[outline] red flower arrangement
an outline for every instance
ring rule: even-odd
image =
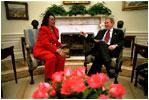
[[[92,77],[87,76],[85,73],[85,67],[79,67],[75,69],[74,72],[69,68],[65,69],[64,72],[55,72],[52,77],[52,81],[49,85],[49,83],[40,82],[39,86],[38,84],[38,89],[33,93],[32,98],[35,99],[65,99],[69,98],[74,99],[110,99],[114,98],[118,99],[122,99],[123,94],[124,96],[125,91],[123,86],[119,84],[115,84],[112,82],[109,89],[106,89],[104,86],[104,82],[110,79],[103,73],[97,73],[90,76]]]

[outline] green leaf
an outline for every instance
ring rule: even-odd
[[[90,95],[89,99],[97,99],[98,98],[98,94],[97,93],[93,93],[95,94]]]
[[[59,98],[60,99],[66,99],[69,98],[65,95],[61,94]]]
[[[88,97],[87,96],[91,93],[91,90],[90,89],[86,89],[82,94],[82,97],[80,98],[84,99]]]
[[[47,99],[58,99],[58,96],[51,96]]]
[[[108,89],[104,91],[101,93],[107,95],[109,94],[109,90]]]
[[[97,93],[100,94],[102,93],[102,87],[101,87],[97,89]]]

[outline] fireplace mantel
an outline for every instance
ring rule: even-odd
[[[79,35],[81,30],[82,31],[87,32],[88,36],[96,36],[96,34],[97,34],[99,30],[104,28],[104,26],[105,18],[108,16],[102,15],[92,16],[88,15],[80,16],[82,15],[79,15],[75,16],[56,16],[56,27],[58,27],[60,35],[60,39],[62,43],[66,43],[68,45],[69,49],[68,48],[69,53],[68,54],[75,56],[80,55],[78,56],[83,55],[84,55],[85,52],[87,52],[87,50],[91,50],[88,48],[91,48],[91,45],[88,44],[92,44],[87,41],[85,41],[84,37],[82,37]],[[93,34],[88,34],[91,33]]]
[[[83,15],[71,16],[56,16],[56,20],[57,19],[70,18],[70,19],[73,18],[104,18],[108,16],[104,15],[99,15],[93,16],[86,14],[87,15]]]
[[[104,24],[105,18],[108,16],[104,15],[100,15],[94,16],[86,15],[82,16],[84,15],[78,15],[76,16],[56,16],[56,25],[98,25],[99,27],[99,29],[103,29],[104,28]]]

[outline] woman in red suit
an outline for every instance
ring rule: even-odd
[[[57,71],[62,71],[64,70],[65,58],[65,54],[59,47],[63,45],[64,44],[62,44],[58,41],[59,37],[59,33],[57,28],[55,26],[55,17],[54,15],[50,13],[46,13],[46,14],[43,19],[42,22],[41,26],[39,30],[37,42],[35,44],[33,50],[33,54],[35,58],[36,56],[36,58],[41,60],[45,62],[45,81],[47,82],[52,79],[52,74]]]

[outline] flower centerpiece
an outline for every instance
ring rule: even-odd
[[[33,93],[32,98],[35,99],[98,99],[112,99],[116,98],[117,99],[121,99],[125,92],[124,87],[120,84],[115,84],[112,82],[108,90],[104,85],[104,82],[110,79],[103,73],[97,73],[90,76],[87,76],[85,73],[85,67],[77,67],[73,72],[71,68],[64,69],[64,71],[56,72],[52,75],[52,81],[49,83],[40,82],[39,86],[38,84],[38,89]]]

